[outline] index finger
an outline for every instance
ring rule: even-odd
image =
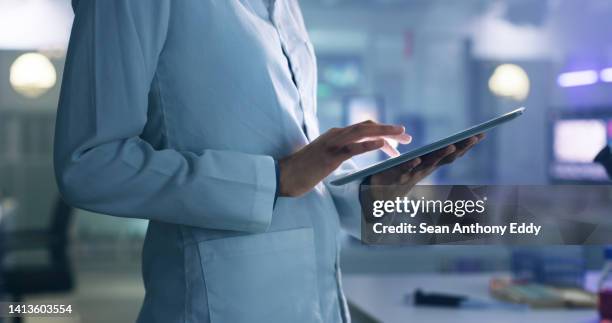
[[[355,142],[364,139],[371,137],[398,136],[404,134],[405,130],[403,126],[369,123],[361,123],[344,128],[340,135],[336,139],[343,144]]]

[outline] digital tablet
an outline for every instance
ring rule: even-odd
[[[511,121],[523,114],[526,108],[522,107],[485,122],[469,128],[463,131],[432,143],[410,151],[393,158],[386,160],[336,179],[330,182],[333,185],[341,185],[373,175],[408,161],[414,159],[459,142],[468,138],[485,132],[504,123]]]

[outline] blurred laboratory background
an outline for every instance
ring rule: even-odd
[[[414,148],[519,106],[529,107],[524,117],[488,135],[487,141],[453,166],[441,169],[426,181],[435,184],[610,184],[604,167],[592,160],[612,139],[612,1],[601,0],[301,0],[303,14],[317,55],[319,71],[318,110],[321,130],[369,119],[405,125],[415,142],[399,150]],[[0,211],[3,241],[0,247],[3,277],[2,290],[10,299],[43,302],[48,300],[71,302],[79,314],[69,319],[27,318],[27,322],[134,322],[144,293],[140,272],[140,254],[147,221],[121,219],[68,208],[59,198],[52,167],[54,121],[69,35],[73,16],[69,0],[0,0]],[[356,322],[435,322],[470,317],[461,310],[418,309],[407,299],[416,288],[460,294],[481,288],[481,298],[489,298],[493,275],[530,271],[525,278],[538,283],[595,288],[589,273],[603,268],[604,256],[603,246],[560,246],[541,248],[521,248],[497,246],[436,246],[402,247],[366,246],[347,236],[342,256],[344,283]],[[563,310],[559,309],[511,311],[523,320],[538,322],[596,322],[598,315],[595,308],[584,310]],[[356,162],[364,166],[383,157],[373,153],[359,157]],[[504,322],[497,310],[488,310],[491,321]]]

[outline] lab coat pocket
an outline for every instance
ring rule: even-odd
[[[206,286],[211,323],[276,322],[322,322],[317,287],[313,234],[311,227],[290,230],[203,241],[198,244]]]

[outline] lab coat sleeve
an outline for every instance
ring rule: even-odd
[[[81,0],[74,2],[75,18],[68,52],[57,117],[54,158],[56,176],[62,196],[74,206],[96,212],[125,217],[141,218],[205,228],[253,232],[265,231],[271,222],[276,186],[275,164],[272,157],[217,150],[179,151],[171,149],[157,149],[139,137],[147,123],[148,95],[155,76],[158,58],[164,46],[167,32],[172,0]]]
[[[333,180],[356,170],[356,165],[350,160],[345,162],[325,180],[325,184],[331,194],[340,217],[340,222],[343,229],[351,235],[359,239],[361,236],[361,230],[362,208],[360,197],[361,181],[356,181],[345,184],[344,185],[336,186],[329,183]]]

